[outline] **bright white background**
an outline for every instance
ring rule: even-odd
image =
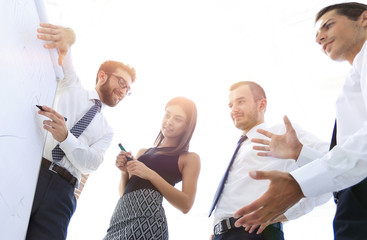
[[[198,120],[197,129],[192,140],[190,150],[198,153],[201,157],[202,168],[199,180],[196,201],[190,213],[185,215],[164,202],[169,225],[170,239],[208,239],[212,229],[212,220],[206,217],[216,188],[232,154],[240,131],[235,128],[230,119],[227,99],[229,86],[237,81],[248,80],[256,81],[265,88],[268,99],[266,122],[270,125],[281,123],[283,115],[287,114],[291,120],[325,141],[330,141],[335,115],[334,102],[350,66],[346,63],[334,63],[324,55],[314,40],[314,15],[324,6],[342,1],[318,0],[265,0],[261,1],[219,0],[188,0],[184,1],[164,0],[153,1],[99,0],[62,1],[48,0],[46,4],[51,22],[72,27],[77,35],[77,41],[73,48],[74,65],[85,87],[92,88],[95,83],[95,76],[99,66],[103,61],[111,59],[134,65],[138,77],[132,88],[133,94],[114,108],[107,109],[105,113],[115,131],[115,137],[103,163],[97,171],[91,175],[78,202],[78,206],[69,227],[68,240],[85,239],[102,239],[108,227],[110,218],[118,199],[119,172],[114,165],[115,157],[119,151],[117,145],[119,141],[134,154],[141,148],[150,147],[159,131],[165,103],[173,97],[181,95],[190,98],[196,102],[198,109]],[[312,239],[333,239],[332,223],[335,207],[332,200],[306,216],[285,225],[285,239],[307,240]]]

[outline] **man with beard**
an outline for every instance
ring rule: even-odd
[[[125,96],[130,94],[130,86],[135,80],[135,69],[120,62],[108,61],[102,63],[97,73],[95,89],[88,91],[83,88],[72,66],[70,53],[67,53],[64,59],[59,60],[59,64],[63,62],[64,79],[59,82],[55,99],[55,109],[45,106],[38,113],[48,118],[43,123],[43,128],[49,132],[46,141],[30,219],[26,239],[66,239],[68,225],[76,207],[76,199],[74,195],[74,188],[78,186],[82,174],[87,174],[97,169],[103,160],[104,155],[113,138],[113,132],[102,112],[105,106],[115,107]],[[58,48],[59,54],[67,52],[69,47],[74,41],[75,37],[70,37],[70,32],[65,32],[65,28],[49,24],[42,24],[42,28],[38,30],[40,34],[38,38],[56,43],[56,45],[46,44],[45,48]],[[59,51],[63,41],[69,41],[63,51]]]

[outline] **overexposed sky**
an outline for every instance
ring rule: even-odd
[[[92,88],[95,83],[95,76],[100,64],[109,58],[133,65],[137,72],[137,79],[132,88],[133,94],[114,108],[106,109],[105,113],[115,131],[115,137],[100,168],[91,175],[82,194],[69,228],[68,240],[81,239],[102,239],[108,227],[110,218],[118,199],[119,170],[113,165],[119,150],[116,143],[122,142],[125,148],[136,154],[138,149],[151,146],[159,130],[166,102],[176,96],[185,96],[195,101],[198,108],[198,123],[190,148],[201,156],[202,167],[195,204],[189,214],[185,215],[164,202],[168,219],[170,239],[207,239],[211,233],[213,220],[206,218],[213,195],[231,156],[240,131],[234,127],[230,118],[227,98],[229,86],[237,81],[248,80],[256,81],[265,88],[268,99],[266,122],[270,125],[281,123],[283,115],[287,114],[291,120],[325,141],[330,141],[335,115],[334,103],[349,67],[348,63],[334,63],[324,55],[314,40],[313,22],[315,13],[324,6],[342,1],[320,0],[281,0],[277,1],[203,0],[171,1],[167,0],[150,1],[100,0],[61,1],[45,0],[50,22],[72,27],[77,35],[77,41],[73,48],[73,59],[76,70],[86,88]],[[332,222],[335,206],[330,202],[308,215],[285,225],[285,235],[287,239],[312,240],[317,232],[320,239],[332,239]]]

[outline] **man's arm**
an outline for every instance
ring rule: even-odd
[[[353,185],[357,183],[366,177],[367,161],[367,148],[365,142],[367,134],[367,127],[364,126],[352,136],[343,144],[335,147],[327,154],[289,173],[271,171],[267,172],[252,172],[253,179],[269,179],[271,182],[267,191],[258,199],[237,211],[236,216],[242,218],[238,220],[238,225],[251,225],[264,223],[268,222],[283,213],[297,202],[304,196],[310,197],[314,197],[328,192],[337,191]],[[277,153],[275,149],[263,148],[266,152],[263,156],[274,154],[280,157],[285,152]],[[271,139],[273,141],[273,135],[268,135]]]
[[[248,174],[254,179],[259,180],[267,179],[270,180],[269,188],[261,197],[250,204],[238,210],[234,215],[235,218],[239,218],[235,224],[237,227],[242,226],[246,227],[271,222],[275,219],[280,217],[284,213],[292,206],[304,197],[301,189],[299,185],[289,173],[277,171],[253,171]]]
[[[102,163],[105,151],[107,150],[113,138],[113,133],[112,128],[108,127],[104,135],[93,142],[89,145],[82,142],[72,134],[68,130],[66,126],[64,117],[52,108],[44,105],[43,107],[42,105],[43,111],[38,111],[38,114],[43,115],[49,119],[43,121],[43,125],[44,129],[50,132],[55,140],[59,142],[61,148],[64,152],[68,159],[73,165],[76,168],[80,171],[85,174],[89,173],[97,169],[101,163]]]
[[[61,67],[63,63],[63,61],[68,51],[72,44],[74,44],[76,37],[74,31],[70,28],[65,28],[60,26],[54,25],[47,23],[40,23],[41,27],[37,29],[38,34],[36,38],[47,41],[49,42],[44,44],[45,49],[57,49],[59,54],[58,63]]]
[[[332,196],[332,193],[326,193],[317,197],[307,197],[302,199],[286,211],[284,214],[288,221],[289,220],[293,220],[305,215],[311,211],[316,207],[324,204],[330,200]]]
[[[64,152],[70,163],[82,173],[84,174],[88,174],[96,170],[102,162],[105,154],[111,143],[113,138],[113,133],[112,128],[108,127],[104,132],[103,136],[96,141],[90,144],[82,142],[72,134],[68,134],[68,137],[62,142],[60,142],[60,147]]]
[[[298,166],[299,167],[303,166],[311,162],[316,159],[320,158],[326,154],[329,151],[330,143],[319,139],[319,138],[312,134],[304,130],[299,126],[293,123],[292,128],[295,130],[296,136],[293,136],[293,138],[298,138],[300,143],[302,144],[302,148],[297,159],[295,159]],[[278,135],[274,135],[279,137],[286,133],[286,124],[279,124],[271,127],[268,131]],[[272,138],[271,141],[275,141]]]
[[[72,58],[70,48],[75,43],[76,37],[74,31],[70,28],[66,28],[59,26],[47,23],[40,23],[40,28],[37,29],[37,38],[41,40],[48,41],[43,45],[47,49],[57,49],[59,54],[58,63],[63,69],[64,74],[64,78],[60,80],[58,87],[58,92],[74,84],[80,84],[80,80],[77,75],[73,66]]]
[[[261,156],[274,156],[280,158],[296,160],[298,165],[301,166],[317,158],[326,154],[328,150],[328,143],[320,140],[316,137],[298,127],[296,131],[288,119],[285,115],[284,119],[285,129],[285,134],[274,134],[284,132],[284,127],[279,128],[279,125],[273,127],[270,131],[258,130],[261,133],[270,138],[270,140],[260,139],[253,139],[252,142],[263,144],[262,146],[255,146],[254,149],[264,151],[257,154]],[[280,209],[278,213],[273,214],[280,216],[283,212],[287,220],[295,219],[311,211],[313,208],[326,202],[330,199],[331,194],[324,194],[324,195],[312,198],[305,198],[293,206],[291,204],[292,200],[291,193],[284,194],[280,194],[277,199],[272,199],[271,201],[282,203],[284,201],[285,206],[283,206],[284,210]],[[283,193],[286,186],[282,186],[281,183],[287,184],[294,187],[290,189],[295,189],[300,188],[293,178],[293,177],[286,173],[279,172],[280,181],[274,181],[267,191],[272,191],[272,188],[280,187],[279,193]],[[270,202],[265,200],[267,196],[272,197],[268,193],[263,194],[262,203],[270,208],[271,207]],[[272,221],[273,216],[266,220],[267,222]],[[268,178],[271,178],[273,173],[269,172]],[[290,196],[288,204],[286,201],[287,196]],[[298,194],[303,194],[301,190]],[[280,203],[278,206],[283,207]]]
[[[255,143],[262,144],[262,146],[253,146],[254,150],[259,150],[258,155],[261,156],[272,157],[284,159],[292,159],[297,160],[303,147],[302,143],[298,140],[296,132],[292,125],[287,116],[284,116],[284,123],[286,128],[286,132],[282,135],[275,134],[271,132],[261,129],[259,129],[256,131],[271,139],[269,140],[257,138],[250,140]]]

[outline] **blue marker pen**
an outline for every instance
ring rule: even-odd
[[[124,147],[123,147],[121,143],[118,144],[118,145],[120,148],[122,150],[126,152],[127,152]],[[133,160],[132,158],[128,157],[127,158],[128,161]]]

